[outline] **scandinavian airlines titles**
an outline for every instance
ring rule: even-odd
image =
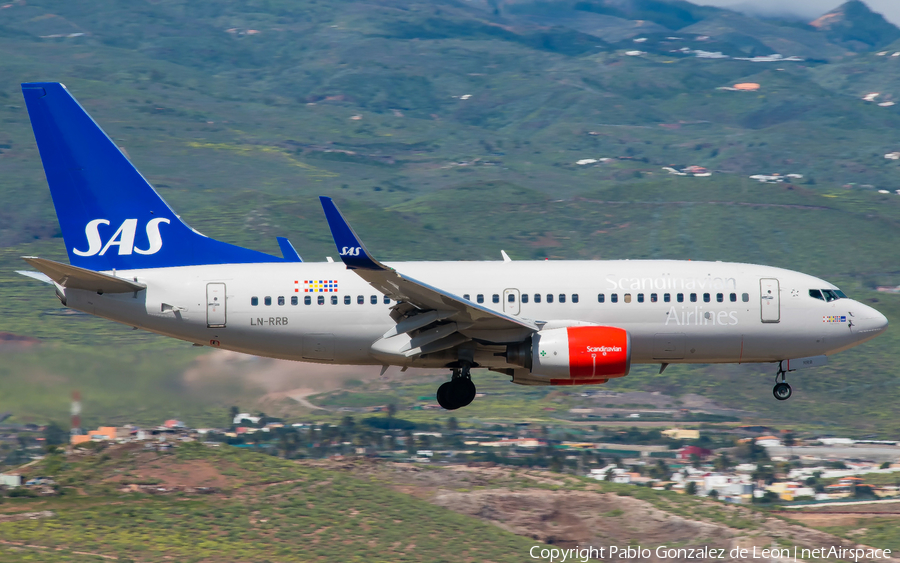
[[[135,247],[134,242],[138,224],[138,219],[125,219],[109,240],[104,244],[99,229],[100,225],[110,225],[110,221],[105,219],[96,219],[89,221],[85,228],[85,234],[89,245],[87,250],[72,249],[76,255],[87,257],[97,255],[104,255],[113,246],[118,247],[118,255],[130,255],[134,252],[143,255],[151,255],[157,253],[162,247],[162,238],[159,231],[160,223],[170,224],[170,220],[166,218],[153,218],[145,226],[149,247],[145,249]]]

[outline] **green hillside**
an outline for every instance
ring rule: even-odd
[[[274,236],[289,236],[305,260],[320,260],[335,252],[315,196],[333,195],[374,252],[385,259],[498,259],[501,247],[515,259],[572,258],[665,258],[746,261],[793,268],[834,281],[853,297],[871,301],[895,323],[900,322],[900,296],[873,292],[875,285],[899,284],[900,162],[883,156],[898,149],[899,106],[883,107],[860,98],[875,91],[879,103],[900,98],[900,57],[879,54],[874,44],[855,53],[826,31],[668,2],[621,3],[613,14],[605,2],[551,4],[363,1],[131,2],[106,0],[90,3],[34,0],[10,3],[0,27],[0,275],[1,331],[43,340],[37,347],[2,348],[0,410],[63,419],[68,395],[76,385],[97,400],[91,417],[178,416],[207,420],[243,390],[231,387],[200,397],[186,392],[179,377],[198,350],[81,315],[63,316],[51,290],[14,273],[23,254],[66,258],[18,83],[33,80],[61,80],[180,214],[201,232],[227,241],[278,254]],[[795,377],[797,392],[789,405],[774,404],[770,395],[771,367],[703,367],[642,370],[608,386],[701,393],[777,420],[889,434],[900,429],[890,414],[897,395],[898,343],[893,329],[874,342],[835,357],[832,366]],[[697,49],[739,58],[778,53],[810,60],[777,62],[698,58]],[[856,8],[847,13],[854,34],[872,24],[888,39],[891,31]],[[710,168],[712,177],[671,176],[662,166]],[[802,173],[790,183],[761,184],[748,175]],[[756,92],[721,90],[741,81],[761,84]],[[654,32],[642,37],[636,20],[654,21]],[[581,26],[581,13],[595,24]],[[578,166],[585,159],[611,159]]]
[[[51,499],[4,499],[0,509],[0,558],[6,562],[98,561],[102,558],[144,562],[297,561],[455,561],[464,560],[517,561],[535,542],[469,516],[460,515],[384,486],[331,469],[303,466],[263,454],[254,454],[225,446],[216,450],[193,444],[179,447],[174,454],[143,453],[141,447],[115,450],[103,455],[73,457],[53,456],[39,469],[56,480],[64,494]],[[117,489],[133,482],[158,485],[174,494],[124,494]],[[7,515],[35,511],[51,511],[51,517],[7,521]],[[214,487],[215,494],[183,493],[181,488]],[[154,472],[160,477],[135,479],[134,474]],[[445,550],[448,540],[459,542],[453,551]]]

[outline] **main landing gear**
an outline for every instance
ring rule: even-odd
[[[436,396],[437,401],[441,407],[447,410],[454,410],[466,406],[471,403],[476,394],[476,389],[470,377],[470,364],[463,362],[460,368],[453,368],[451,381],[443,383],[438,389]]]
[[[778,371],[775,379],[776,383],[773,389],[773,394],[776,399],[782,401],[789,399],[792,394],[792,387],[785,381],[786,377],[786,372],[783,367],[783,360],[779,365]],[[778,381],[779,377],[782,378],[780,382]]]

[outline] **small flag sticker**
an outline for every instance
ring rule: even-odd
[[[327,293],[338,292],[338,280],[302,280],[303,287],[302,288],[304,293]],[[301,281],[297,280],[295,282],[295,293],[299,293]]]

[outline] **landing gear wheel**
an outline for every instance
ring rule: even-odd
[[[460,407],[468,406],[473,400],[476,394],[476,388],[473,382],[468,378],[463,378],[452,381],[452,385],[454,386],[453,392],[456,399]]]
[[[464,366],[462,370],[457,369],[453,371],[452,380],[442,384],[438,389],[436,396],[437,401],[440,406],[447,410],[454,410],[469,405],[473,400],[476,394],[476,388],[469,375],[469,371],[468,366]]]
[[[458,405],[453,401],[452,382],[445,382],[437,389],[436,398],[438,403],[444,410],[454,410],[460,407],[462,405]]]
[[[779,382],[774,386],[773,390],[773,394],[775,398],[781,401],[787,400],[791,397],[792,393],[792,388],[788,383],[784,382]]]

